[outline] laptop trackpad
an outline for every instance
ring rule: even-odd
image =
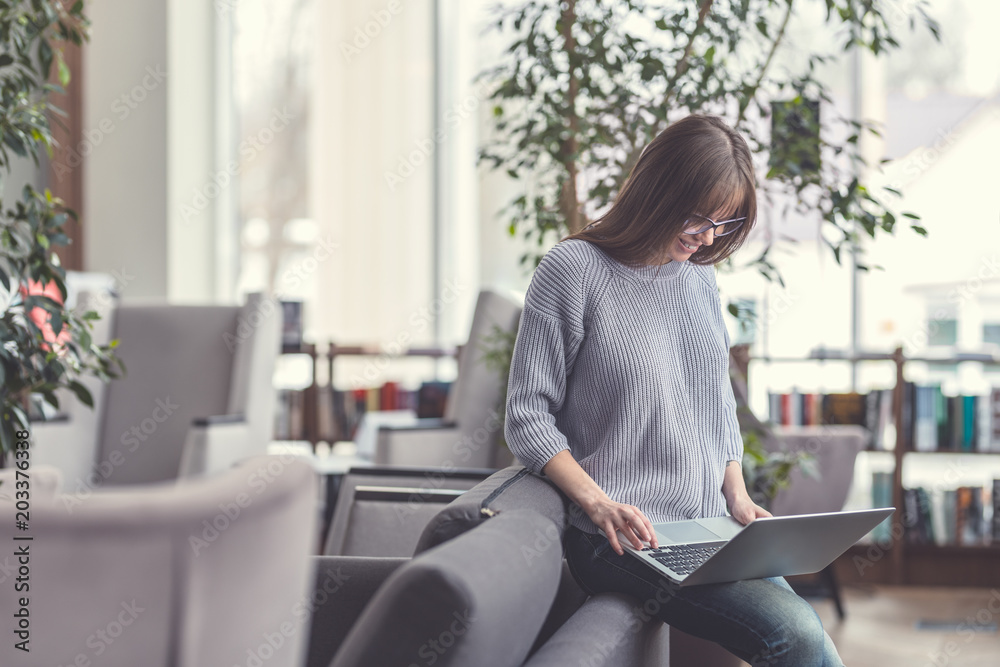
[[[662,538],[661,542],[672,543],[698,542],[701,541],[716,541],[720,539],[719,535],[693,521],[688,521],[672,522],[664,524],[656,524],[654,527],[658,535]]]

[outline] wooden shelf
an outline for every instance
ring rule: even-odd
[[[301,390],[303,395],[303,424],[302,433],[292,434],[309,443],[314,449],[321,440],[319,425],[319,392],[321,388],[332,388],[335,383],[334,362],[338,356],[383,356],[395,358],[417,357],[443,358],[448,357],[459,358],[462,346],[452,347],[418,347],[395,351],[389,351],[376,344],[364,343],[360,344],[342,345],[330,341],[324,351],[312,343],[306,343],[294,348],[284,347],[281,351],[281,355],[307,355],[311,357],[312,365],[312,376],[310,385]],[[317,382],[318,372],[321,363],[327,363],[327,382],[322,386]]]
[[[945,545],[931,544],[908,544],[907,549],[916,555],[941,555],[945,554],[949,555],[968,556],[972,557],[980,555],[986,555],[995,559],[1000,559],[1000,543],[994,544],[972,545],[957,545],[949,544]]]
[[[925,451],[909,449],[904,451],[904,455],[955,455],[966,456],[970,455],[989,456],[1000,456],[1000,451],[979,451],[975,450],[971,451],[953,450],[929,450]]]
[[[858,543],[834,562],[838,576],[842,582],[967,586],[1000,586],[1000,544],[977,546],[922,544],[911,544],[902,539],[895,539],[887,546],[876,542]],[[950,356],[905,357],[900,346],[891,352],[865,351],[850,354],[839,350],[814,349],[807,358],[750,356],[748,360],[770,362],[861,361],[894,361],[896,369],[896,379],[892,395],[892,422],[897,425],[894,449],[865,449],[871,452],[884,452],[894,457],[892,504],[898,509],[892,518],[892,534],[903,535],[902,512],[904,508],[902,474],[904,458],[911,455],[935,454],[1000,456],[1000,452],[948,450],[920,451],[911,448],[904,438],[902,424],[904,368],[907,361],[949,364],[973,362],[1000,366],[1000,355],[992,352],[970,352],[956,351]]]

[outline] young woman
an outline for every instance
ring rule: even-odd
[[[836,666],[843,664],[813,608],[780,577],[680,588],[660,579],[621,549],[618,531],[637,549],[644,541],[656,546],[651,523],[730,514],[744,524],[769,513],[749,499],[741,473],[742,443],[728,371],[729,339],[722,316],[713,265],[739,249],[756,222],[755,177],[749,149],[741,136],[716,116],[691,115],[670,125],[646,147],[610,210],[598,221],[554,246],[539,263],[526,295],[509,376],[505,436],[512,451],[525,466],[550,478],[573,502],[565,545],[570,571],[588,593],[615,591],[636,596],[643,608],[673,627],[716,642],[751,665]]]

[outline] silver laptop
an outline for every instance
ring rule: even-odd
[[[862,510],[759,518],[744,526],[730,516],[653,524],[659,546],[655,550],[644,543],[643,549],[635,549],[619,530],[619,542],[626,552],[681,586],[728,582],[748,579],[814,573],[825,567],[896,510],[892,507]]]

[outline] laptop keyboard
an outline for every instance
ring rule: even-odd
[[[663,546],[655,548],[647,547],[640,549],[658,562],[680,575],[686,575],[692,572],[728,542],[717,542]]]

